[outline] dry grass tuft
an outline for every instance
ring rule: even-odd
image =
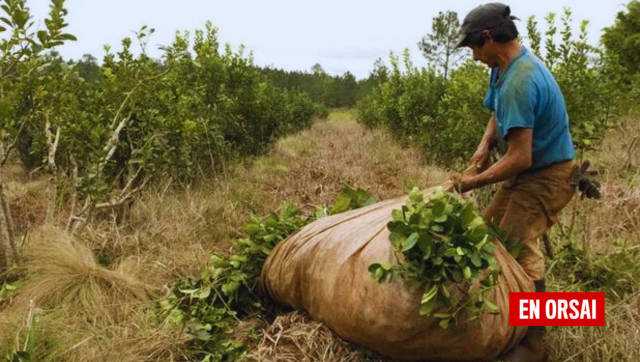
[[[18,295],[0,312],[0,360],[20,350],[29,353],[32,360],[45,361],[181,361],[182,350],[188,337],[182,331],[167,327],[159,323],[153,309],[154,290],[135,276],[141,265],[131,258],[110,270],[97,264],[90,249],[58,229],[46,226],[30,235],[25,252],[28,272],[31,276],[20,289]]]
[[[313,321],[303,312],[293,312],[277,317],[269,328],[263,331],[263,337],[261,343],[250,352],[244,360],[249,361],[280,362],[297,362],[301,361],[308,362],[330,362],[383,361],[389,362],[393,360],[385,359],[370,352],[359,349],[341,339],[324,325]]]
[[[48,226],[31,235],[28,256],[28,268],[33,276],[31,281],[26,284],[18,299],[25,302],[32,301],[40,308],[53,309],[65,307],[86,318],[103,318],[112,323],[123,316],[123,306],[146,304],[152,299],[152,289],[134,277],[120,270],[109,270],[97,264],[91,251],[59,230]]]
[[[44,222],[45,218],[47,183],[46,178],[24,183],[20,177],[12,174],[10,177],[16,177],[8,183],[7,192],[9,205],[16,232],[20,233],[40,227]]]

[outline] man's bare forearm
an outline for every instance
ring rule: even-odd
[[[512,177],[516,176],[529,167],[527,163],[514,157],[505,156],[483,172],[474,177],[473,183],[475,188],[481,187],[506,180]]]
[[[496,138],[496,124],[495,115],[493,112],[488,124],[483,137],[477,149],[483,149],[489,151],[494,147]]]
[[[514,129],[509,132],[508,150],[506,155],[493,165],[483,172],[471,178],[470,182],[473,188],[482,187],[486,185],[506,180],[519,174],[530,167],[532,163],[532,129]]]

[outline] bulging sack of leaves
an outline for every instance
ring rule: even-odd
[[[533,292],[533,283],[516,261],[501,244],[469,234],[487,232],[476,228],[478,221],[463,209],[464,205],[459,203],[442,210],[437,206],[436,215],[422,215],[423,226],[434,231],[433,239],[437,239],[451,230],[460,235],[470,235],[468,239],[451,241],[453,246],[444,251],[448,256],[443,259],[444,268],[436,268],[444,275],[440,281],[419,279],[419,268],[434,267],[432,253],[438,253],[437,240],[427,243],[420,233],[412,238],[413,230],[403,230],[399,222],[420,224],[419,217],[400,216],[397,211],[420,201],[405,196],[371,205],[360,209],[317,220],[278,244],[266,260],[261,277],[261,289],[279,303],[290,307],[306,310],[316,320],[322,322],[343,338],[393,358],[408,360],[490,361],[519,342],[526,332],[526,327],[510,327],[508,319],[508,292]],[[408,267],[411,260],[402,251],[427,254],[428,244],[432,247],[428,258],[432,264],[413,265],[414,270]],[[448,224],[442,215],[457,214],[459,225]],[[431,195],[443,191],[434,188],[421,192],[429,201]],[[449,257],[461,262],[445,264]],[[496,281],[483,284],[492,274]],[[388,226],[398,234],[392,237]],[[457,245],[462,245],[459,257]],[[493,246],[485,249],[486,243]],[[474,308],[461,308],[470,305]]]

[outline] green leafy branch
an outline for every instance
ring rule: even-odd
[[[309,223],[327,215],[326,208],[320,208],[309,216],[304,217],[298,208],[290,204],[284,204],[278,213],[273,212],[264,218],[250,217],[245,227],[246,237],[237,239],[233,243],[233,252],[229,255],[214,254],[211,258],[211,264],[201,272],[200,279],[188,278],[178,281],[169,297],[158,303],[158,311],[160,316],[171,324],[187,328],[192,338],[190,349],[197,360],[204,361],[233,361],[239,359],[247,349],[238,338],[237,325],[240,319],[265,315],[265,309],[255,291],[265,260],[277,244]],[[337,196],[335,204],[328,208],[333,213],[346,211],[375,202],[371,195],[362,188],[354,189],[346,186]]]
[[[498,312],[497,306],[486,299],[486,295],[498,282],[499,269],[493,254],[495,247],[490,241],[494,239],[491,231],[476,211],[473,203],[464,201],[456,194],[446,192],[440,187],[426,201],[419,189],[415,188],[409,193],[409,201],[400,209],[392,211],[392,220],[387,225],[390,232],[389,239],[401,261],[399,265],[393,266],[388,263],[375,263],[370,265],[369,271],[380,284],[394,277],[399,277],[407,281],[411,292],[423,290],[419,314],[423,316],[433,316],[440,320],[441,328],[447,328],[452,320],[455,324],[463,312],[471,313],[470,320],[478,318],[486,309],[493,314]],[[451,287],[459,288],[466,286],[466,298],[459,298],[450,292]],[[447,310],[443,313],[433,313],[439,301]],[[479,284],[477,292],[473,291],[477,280]]]

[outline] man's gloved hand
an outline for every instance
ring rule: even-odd
[[[600,191],[600,183],[592,179],[594,176],[598,175],[598,171],[587,171],[590,165],[590,161],[585,160],[580,167],[575,166],[569,181],[574,186],[576,186],[581,193],[581,199],[588,198],[596,199],[600,199],[601,196]]]

